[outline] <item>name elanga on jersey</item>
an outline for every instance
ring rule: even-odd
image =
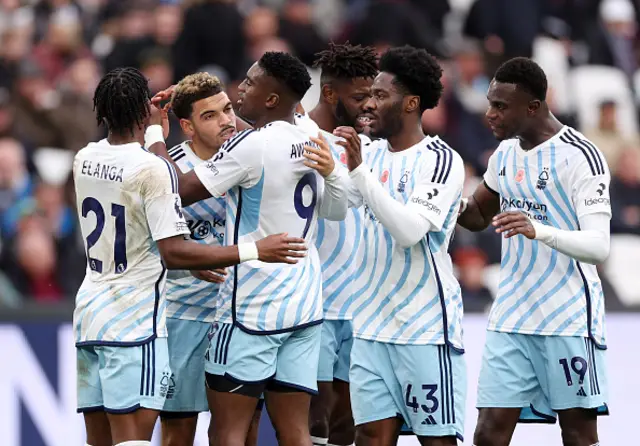
[[[104,180],[113,181],[122,183],[123,179],[124,167],[112,165],[98,162],[94,163],[90,160],[85,160],[82,162],[81,175],[97,178]]]

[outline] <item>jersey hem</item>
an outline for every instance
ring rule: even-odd
[[[76,342],[75,347],[99,346],[104,346],[127,347],[134,347],[144,345],[149,343],[158,338],[162,338],[167,336],[159,336],[155,334],[149,337],[142,340],[134,341],[102,341],[98,340],[82,341]]]
[[[325,313],[324,317],[322,318],[325,320],[347,321],[352,321],[353,319],[353,317],[352,316],[344,317],[329,315]]]
[[[592,340],[597,347],[604,350],[608,348],[605,342],[599,342],[593,335],[589,333],[579,334],[557,334],[549,331],[537,332],[534,330],[519,329],[516,331],[511,328],[502,328],[498,329],[496,326],[489,325],[487,328],[488,331],[491,331],[503,333],[516,334],[536,336],[544,336],[567,337],[588,338]]]
[[[299,330],[323,323],[324,318],[319,320],[313,321],[299,325],[282,329],[267,331],[253,330],[243,325],[237,320],[232,323],[239,328],[244,332],[253,335],[273,335],[291,332],[294,331]]]
[[[465,352],[464,347],[460,344],[459,346],[454,344],[449,340],[442,340],[437,342],[419,341],[415,342],[411,342],[407,339],[401,339],[403,338],[396,339],[384,338],[367,335],[354,331],[353,336],[355,338],[370,341],[390,344],[403,345],[446,345],[448,346],[458,353],[462,354]]]

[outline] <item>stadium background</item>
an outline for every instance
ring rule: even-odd
[[[640,264],[640,139],[638,113],[640,99],[640,0],[90,0],[0,0],[0,361],[0,446],[82,445],[82,419],[75,414],[74,351],[69,327],[74,295],[84,275],[85,259],[74,208],[73,187],[69,175],[73,154],[87,142],[104,136],[94,121],[91,98],[100,75],[117,66],[136,66],[146,74],[155,93],[190,72],[207,70],[224,80],[231,96],[247,68],[267,50],[291,51],[311,67],[315,54],[331,40],[374,45],[381,52],[389,46],[408,44],[426,48],[441,59],[444,70],[445,93],[438,108],[424,113],[424,131],[438,134],[463,156],[467,169],[467,193],[474,189],[496,144],[484,121],[485,95],[491,75],[504,59],[518,55],[534,57],[548,73],[550,88],[548,100],[559,119],[585,133],[604,152],[612,172],[611,196],[613,209],[611,258],[601,267],[608,313],[610,400],[613,416],[601,421],[602,444],[626,444],[640,433],[633,415],[640,393],[632,374],[640,368],[637,342],[640,338],[640,284],[637,272]],[[470,445],[476,414],[473,405],[486,316],[497,282],[500,238],[489,230],[475,235],[459,228],[451,249],[463,290],[469,383],[466,437]],[[560,444],[557,427],[518,428],[514,445]],[[310,69],[315,84],[302,102],[309,111],[318,99],[318,73]],[[181,141],[180,128],[173,122],[169,144]],[[261,445],[275,442],[265,423]],[[206,435],[201,431],[198,444],[206,445]]]

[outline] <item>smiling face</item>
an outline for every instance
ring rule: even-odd
[[[190,118],[181,120],[182,127],[188,137],[199,142],[211,150],[218,150],[222,144],[236,133],[236,117],[230,100],[225,92],[221,92],[212,96],[197,101],[192,104],[192,112]]]
[[[486,114],[487,120],[495,138],[500,141],[514,138],[526,131],[540,106],[540,101],[535,99],[529,94],[518,88],[516,84],[502,83],[493,80],[490,85],[487,96],[489,104]]]
[[[354,78],[356,79],[345,81],[339,80],[332,82],[332,87],[333,91],[337,96],[337,100],[333,107],[333,113],[339,126],[347,126],[354,127],[358,133],[362,133],[368,124],[369,119],[365,117],[365,105],[371,95],[371,86],[373,82],[373,78]]]
[[[404,95],[394,83],[394,77],[391,73],[381,72],[375,79],[371,88],[371,97],[365,102],[362,118],[366,120],[372,136],[374,137],[387,139],[401,132],[403,127],[402,120]]]

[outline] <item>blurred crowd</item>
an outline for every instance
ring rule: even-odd
[[[605,154],[614,177],[611,189],[613,210],[612,233],[640,234],[640,142],[635,95],[640,93],[640,0],[179,0],[0,0],[0,304],[18,305],[24,299],[48,302],[71,301],[84,275],[85,258],[77,221],[70,172],[73,154],[89,141],[105,136],[96,124],[92,107],[92,93],[101,75],[118,66],[136,66],[148,77],[153,93],[165,88],[189,73],[205,70],[223,79],[231,96],[250,65],[268,50],[293,52],[311,68],[315,54],[332,41],[374,45],[380,53],[390,46],[409,44],[426,49],[443,61],[445,92],[439,106],[423,115],[424,131],[441,136],[465,158],[467,170],[467,193],[471,193],[481,179],[489,155],[498,144],[485,124],[486,92],[493,72],[502,61],[513,56],[543,57],[545,47],[561,52],[558,65],[569,69],[603,65],[616,72],[634,107],[625,109],[615,97],[604,97],[587,110],[594,119],[582,119],[567,88],[550,81],[549,104],[561,120],[585,133]],[[500,238],[490,230],[476,234],[459,229],[451,251],[460,276],[466,311],[484,311],[492,300],[485,273],[500,260]],[[618,308],[615,290],[606,284],[608,307]],[[173,122],[169,144],[181,142],[180,128]],[[621,113],[632,117],[630,125],[621,126]],[[318,99],[311,97],[302,102],[308,106]]]

